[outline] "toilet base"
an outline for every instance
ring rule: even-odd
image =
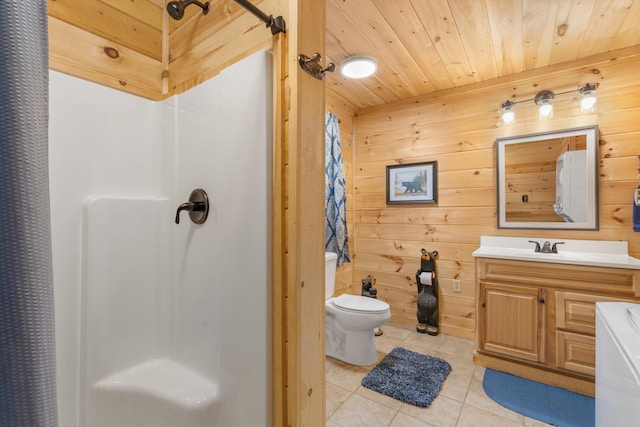
[[[349,364],[359,366],[367,366],[375,364],[378,360],[374,334],[373,330],[367,331],[350,331],[347,333],[334,327],[327,326],[326,331],[326,355],[337,359]]]

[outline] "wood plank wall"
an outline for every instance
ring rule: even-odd
[[[218,74],[221,70],[259,50],[271,48],[273,38],[263,22],[246,11],[232,0],[211,0],[210,11],[205,17],[198,6],[187,7],[184,16],[179,22],[169,18],[164,9],[165,0],[142,1],[125,3],[114,0],[48,0],[49,28],[50,68],[68,74],[153,100],[161,100],[192,88]],[[255,5],[275,16],[284,15],[288,4],[283,0],[255,0]]]
[[[416,287],[414,275],[419,267],[420,248],[439,251],[437,263],[440,288],[440,323],[442,333],[473,339],[475,327],[475,277],[473,251],[478,247],[481,235],[523,236],[556,239],[560,238],[628,241],[631,256],[640,257],[640,233],[633,233],[631,223],[633,193],[640,180],[639,170],[640,140],[640,85],[636,82],[640,71],[640,51],[635,47],[526,73],[358,111],[356,117],[354,170],[355,192],[355,259],[352,282],[355,288],[361,278],[371,273],[377,278],[378,296],[391,304],[392,322],[410,325],[416,324]],[[495,153],[495,138],[569,128],[595,124],[599,125],[600,231],[498,230],[496,226]],[[434,160],[438,162],[438,205],[385,205],[385,166]],[[558,92],[574,89],[588,82],[599,83],[597,113],[579,113],[577,93],[556,96],[554,119],[539,122],[535,104],[531,102],[517,104],[515,125],[502,125],[498,104],[507,99],[525,100],[544,88]],[[453,293],[452,279],[461,279],[462,293]]]

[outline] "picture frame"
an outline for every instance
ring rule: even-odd
[[[437,204],[437,160],[428,162],[396,165],[390,165],[386,167],[386,202],[388,205],[393,204]]]

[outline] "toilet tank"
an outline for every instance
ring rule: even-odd
[[[337,254],[332,252],[325,252],[325,299],[328,299],[332,297],[335,289],[335,282],[337,263]]]

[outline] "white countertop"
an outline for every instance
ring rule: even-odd
[[[633,269],[640,269],[640,260],[629,256],[627,242],[584,240],[518,237],[481,236],[481,246],[471,255],[478,257],[567,264]],[[548,240],[552,245],[556,242],[564,242],[566,243],[557,245],[558,253],[548,253],[534,252],[535,244],[528,242],[531,240],[539,242],[541,247]]]

